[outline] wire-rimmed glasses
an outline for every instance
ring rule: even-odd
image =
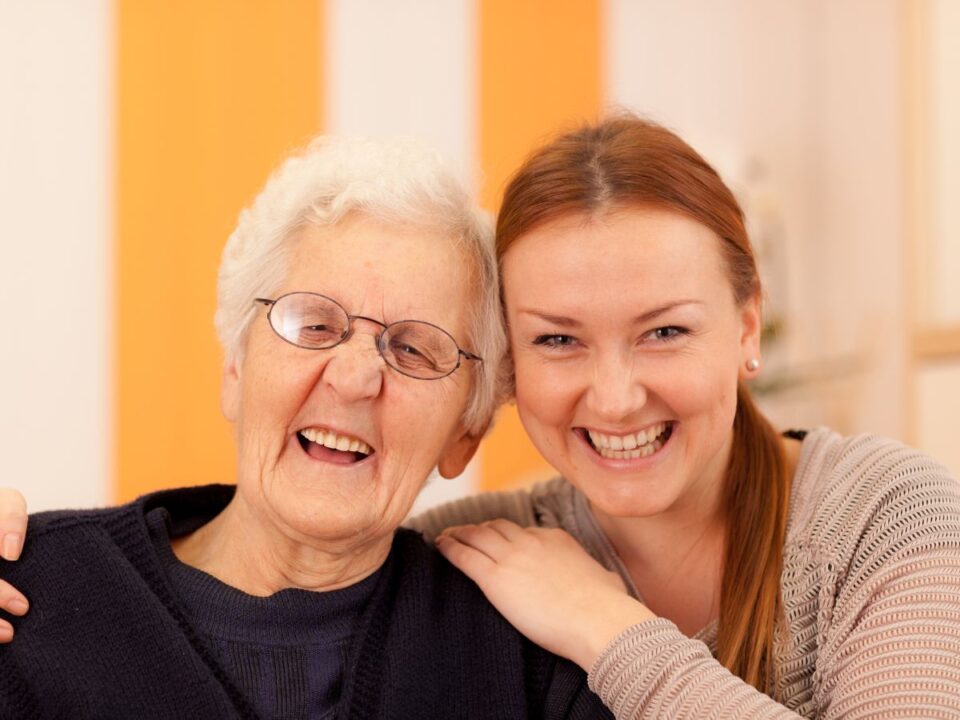
[[[255,298],[255,302],[263,304],[269,308],[267,316],[272,329],[284,341],[301,348],[314,350],[329,349],[347,340],[353,332],[352,321],[360,319],[377,324],[384,329],[376,336],[376,347],[388,366],[405,375],[419,379],[440,379],[451,374],[460,366],[462,358],[474,361],[482,361],[481,357],[462,349],[451,335],[440,327],[424,321],[404,320],[387,324],[365,316],[351,315],[336,301],[326,296],[309,292],[291,292],[274,299]]]

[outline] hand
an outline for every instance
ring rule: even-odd
[[[0,557],[8,561],[14,561],[18,559],[22,550],[27,526],[26,501],[20,493],[12,489],[0,489]],[[14,615],[22,616],[28,611],[28,601],[16,588],[0,578],[0,607]],[[0,643],[11,642],[14,633],[12,624],[0,618]]]
[[[560,529],[522,528],[508,520],[495,520],[479,525],[467,525],[448,528],[437,538],[437,547],[448,560],[477,583],[488,599],[514,627],[535,643],[556,654],[570,659],[588,671],[601,652],[620,632],[633,625],[656,617],[645,606],[628,595],[618,575],[605,569],[584,551],[568,533]]]

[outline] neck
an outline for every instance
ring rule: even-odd
[[[669,512],[650,517],[619,517],[608,515],[594,508],[593,512],[600,526],[628,568],[646,575],[674,574],[692,563],[702,567],[703,560],[719,561],[722,555],[725,524],[719,506],[694,513]]]
[[[660,515],[648,518],[622,518],[596,513],[597,521],[611,542],[645,605],[656,615],[673,621],[683,633],[691,638],[719,614],[725,542],[724,524],[719,514],[690,517],[668,517]]]
[[[352,539],[348,541],[318,541],[275,526],[269,519],[251,510],[238,491],[230,504],[215,518],[195,532],[171,541],[172,550],[181,562],[215,577],[224,583],[253,596],[268,596],[284,589],[294,588],[315,591],[330,591],[354,585],[375,572],[385,561],[392,545],[392,535],[362,542]]]

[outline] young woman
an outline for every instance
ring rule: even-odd
[[[420,526],[437,533],[442,553],[475,580],[506,617],[530,638],[589,670],[591,686],[619,717],[960,717],[960,487],[936,461],[894,442],[870,436],[844,438],[826,429],[779,434],[759,412],[744,383],[760,371],[761,286],[739,206],[717,174],[695,151],[666,129],[634,117],[618,117],[560,137],[532,154],[508,185],[498,219],[497,240],[519,415],[534,444],[562,477],[529,491],[472,498],[431,513]]]
[[[625,115],[559,137],[531,155],[508,186],[498,221],[497,238],[515,379],[515,400],[526,429],[542,454],[563,476],[527,491],[477,496],[435,510],[413,523],[437,541],[442,552],[473,579],[507,618],[531,639],[589,670],[591,686],[619,718],[960,717],[960,487],[934,460],[894,442],[869,436],[843,438],[825,429],[778,434],[757,410],[744,383],[760,371],[760,284],[740,209],[727,187],[697,153],[665,128]]]

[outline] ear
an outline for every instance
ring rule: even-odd
[[[475,436],[468,433],[461,428],[451,438],[443,450],[437,466],[439,474],[446,479],[451,479],[461,475],[469,462],[475,454],[482,438],[482,433]]]
[[[222,414],[228,422],[235,423],[239,415],[241,392],[240,367],[236,359],[230,359],[225,362],[221,380],[221,392],[220,401]]]
[[[756,371],[747,370],[747,363],[753,359],[759,360],[761,356],[762,308],[760,296],[753,296],[745,301],[740,308],[741,333],[740,344],[740,379],[747,379],[753,376]]]

